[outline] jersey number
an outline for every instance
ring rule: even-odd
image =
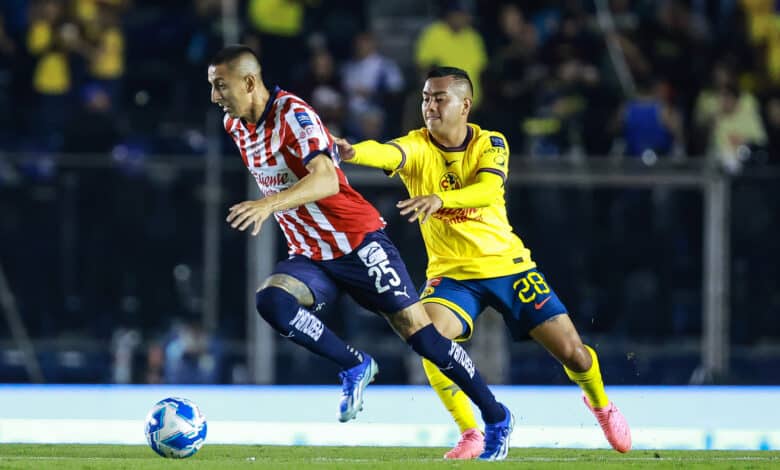
[[[532,271],[522,278],[521,278],[514,282],[513,287],[516,291],[519,299],[524,303],[533,302],[537,294],[543,295],[549,293],[550,289],[542,276],[538,272]]]
[[[375,285],[378,293],[384,293],[393,287],[397,287],[402,283],[395,269],[389,265],[390,261],[389,260],[385,260],[369,268],[368,273],[370,277],[375,277]],[[389,274],[391,277],[386,285],[382,283],[384,274]]]

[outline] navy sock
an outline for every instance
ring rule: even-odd
[[[504,409],[496,400],[476,369],[471,359],[463,348],[455,342],[443,337],[431,323],[418,331],[407,339],[407,343],[411,346],[413,350],[433,363],[449,378],[455,382],[480,410],[484,421],[489,424],[493,424],[503,420],[506,416]]]
[[[363,356],[359,351],[348,345],[335,334],[317,317],[307,309],[302,307],[292,295],[282,289],[272,286],[259,291],[256,295],[256,305],[258,312],[277,332],[318,355],[331,360],[339,365],[343,369],[348,369],[358,365],[363,361]]]

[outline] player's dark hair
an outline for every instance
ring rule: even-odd
[[[439,78],[452,76],[457,81],[465,81],[468,83],[469,89],[472,94],[474,89],[473,84],[468,74],[465,70],[456,67],[444,66],[437,66],[430,69],[426,75],[426,79],[433,78]]]
[[[221,50],[214,56],[210,62],[210,65],[219,65],[231,62],[244,54],[248,54],[255,58],[259,65],[260,61],[259,58],[253,49],[248,46],[241,44],[236,44],[227,46]]]

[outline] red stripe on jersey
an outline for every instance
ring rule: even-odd
[[[286,95],[281,92],[270,111],[265,123],[265,136],[267,145],[266,150],[266,154],[268,165],[276,165],[277,161],[272,151],[270,140],[273,132],[277,132],[280,140],[280,146],[283,147],[286,136],[289,131],[286,124],[285,115],[293,104],[293,100],[287,99],[278,114],[279,121],[275,120],[277,115],[276,110],[279,105],[279,99]]]
[[[246,145],[244,136],[246,133],[243,127],[239,121],[238,129],[238,133],[237,141],[241,156],[243,161],[245,165],[249,166],[249,164],[247,156]]]
[[[320,148],[319,143],[319,139],[315,138],[311,138],[309,139],[308,140],[308,144],[311,152],[315,151],[315,149],[319,150]]]
[[[253,166],[258,167],[261,165],[262,157],[259,152],[257,148],[254,144],[256,144],[259,139],[260,135],[256,132],[256,128],[253,124],[251,129],[250,127],[250,141],[253,145],[254,150],[252,156]]]
[[[323,230],[318,224],[308,209],[304,206],[300,206],[296,212],[299,217],[303,222],[312,227],[319,233],[322,238],[331,248],[333,253],[333,257],[337,258],[346,254],[339,246],[334,233],[328,230]],[[357,245],[349,245],[353,248]],[[322,208],[318,207],[322,213]],[[317,202],[311,204],[317,205]]]
[[[285,214],[281,216],[287,225],[287,229],[291,232],[291,237],[287,239],[293,243],[295,253],[309,255],[311,259],[320,260],[324,259],[318,240],[312,236],[306,228],[291,215],[289,216]],[[306,250],[304,244],[308,247],[309,254],[306,254]],[[298,211],[295,211],[297,216]],[[320,234],[315,230],[318,235]]]
[[[295,241],[295,238],[293,233],[287,224],[287,219],[283,215],[279,214],[274,214],[278,224],[283,232],[287,241],[288,249],[288,254],[304,254],[300,248]]]

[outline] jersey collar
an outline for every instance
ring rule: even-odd
[[[263,112],[258,120],[255,125],[262,123],[267,116],[277,97],[281,90],[279,86],[274,86],[270,92],[269,97]]]
[[[471,126],[467,125],[467,133],[465,138],[463,142],[459,146],[449,147],[445,146],[441,144],[429,133],[430,139],[435,146],[443,151],[448,152],[461,152],[465,150],[470,142],[473,136],[473,130]]]

